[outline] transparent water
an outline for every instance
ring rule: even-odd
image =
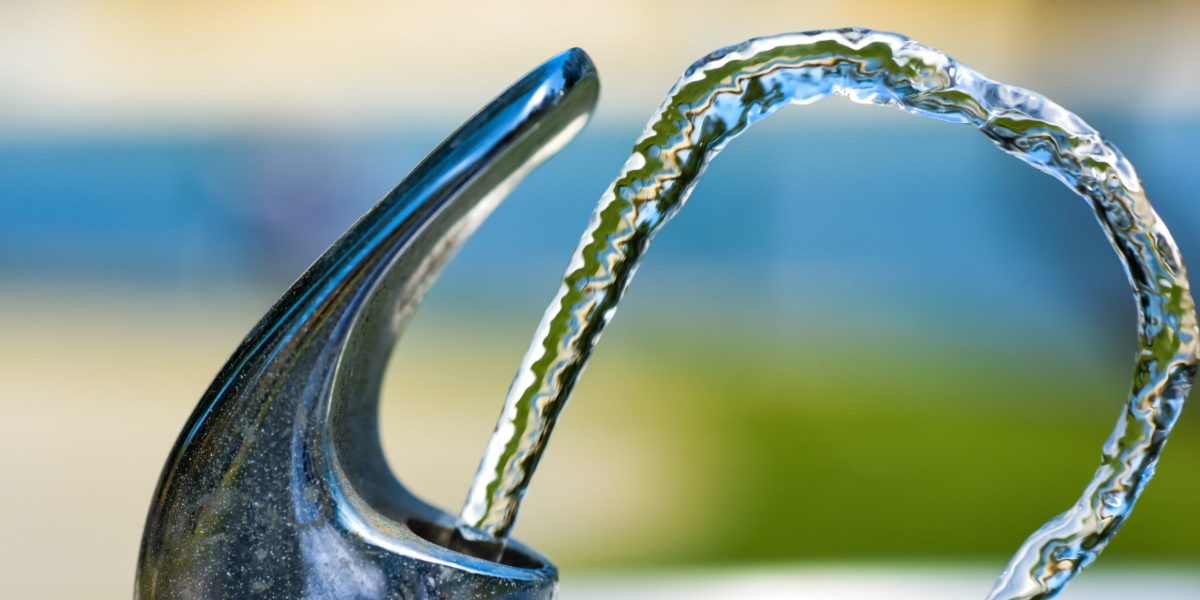
[[[1189,390],[1197,363],[1197,322],[1182,260],[1171,236],[1150,205],[1134,169],[1122,154],[1081,119],[1036,93],[992,81],[937,51],[899,35],[856,28],[761,37],[711,53],[689,67],[647,126],[620,174],[603,196],[521,365],[460,517],[468,530],[503,539],[510,532],[520,503],[559,414],[655,234],[679,211],[710,159],[749,126],[789,104],[810,104],[835,94],[859,103],[892,106],[919,115],[975,127],[1004,151],[1063,182],[1089,203],[1125,266],[1138,306],[1138,344],[1132,392],[1103,451],[1101,465],[1075,505],[1033,533],[1011,559],[988,598],[995,599],[1050,598],[1095,558],[1122,525],[1150,477]],[[1038,493],[1020,481],[996,481],[998,493]],[[866,169],[873,158],[866,148],[861,159]],[[804,192],[801,172],[797,174],[797,196]]]

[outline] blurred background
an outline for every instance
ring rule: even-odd
[[[580,137],[528,178],[470,241],[430,294],[395,353],[385,390],[383,435],[394,469],[415,492],[452,512],[458,509],[519,359],[601,192],[622,165],[641,127],[685,66],[711,50],[757,35],[851,25],[903,32],[999,80],[1038,90],[1084,117],[1129,156],[1189,261],[1200,265],[1200,214],[1188,185],[1200,147],[1199,7],[1185,2],[769,2],[576,2],[465,3],[87,0],[5,0],[0,2],[0,470],[2,597],[128,597],[144,514],[166,454],[195,403],[232,350],[275,299],[330,242],[472,112],[541,61],[573,45],[591,53],[604,83],[597,115]],[[1024,537],[1072,503],[1089,478],[1130,385],[1136,312],[1121,267],[1085,203],[1053,180],[1002,154],[969,129],[837,100],[784,111],[731,145],[710,168],[685,211],[662,233],[580,383],[524,506],[515,534],[554,559],[563,571],[563,597],[940,597],[981,597]],[[1185,413],[1152,485],[1120,536],[1066,597],[1200,598],[1200,417]]]

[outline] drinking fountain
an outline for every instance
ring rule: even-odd
[[[148,599],[197,598],[551,598],[557,586],[556,570],[548,559],[520,543],[459,542],[450,549],[456,518],[418,499],[388,470],[380,444],[376,410],[382,374],[399,332],[442,267],[519,180],[582,129],[598,98],[598,78],[588,55],[575,48],[554,57],[522,78],[458,129],[323,254],[262,318],[226,363],[187,422],[168,459],[152,501],[139,556],[134,597]]]
[[[465,504],[457,517],[422,501],[389,471],[380,446],[377,418],[381,376],[401,329],[445,263],[522,177],[582,130],[596,103],[600,84],[586,53],[576,48],[556,56],[526,75],[458,129],[321,256],[265,315],[223,367],[186,424],[165,465],[145,526],[135,586],[137,598],[550,598],[557,590],[557,570],[546,557],[508,537],[525,491],[565,402],[655,235],[682,208],[707,164],[742,131],[788,104],[809,104],[833,95],[972,127],[1003,151],[1059,180],[1089,203],[1126,269],[1139,314],[1134,384],[1091,482],[1074,505],[1030,536],[1012,559],[988,598],[1002,600],[1051,598],[1096,558],[1125,521],[1152,474],[1196,374],[1199,329],[1182,257],[1128,160],[1085,121],[1037,93],[993,81],[936,50],[897,34],[850,27],[756,38],[709,54],[688,68],[650,121],[613,185],[607,189],[522,362]]]

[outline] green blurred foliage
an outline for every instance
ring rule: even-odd
[[[1022,348],[986,339],[953,339],[953,332],[927,336],[880,335],[854,330],[806,332],[791,336],[727,326],[712,330],[645,325],[625,328],[601,346],[574,402],[605,402],[607,412],[627,415],[631,428],[647,428],[689,478],[689,490],[679,501],[679,514],[660,516],[672,539],[643,554],[635,546],[610,553],[592,548],[564,556],[566,564],[615,566],[808,560],[929,561],[960,560],[1003,561],[1036,527],[1073,504],[1099,463],[1100,450],[1128,393],[1130,371],[1097,367],[1093,361],[1049,354],[1047,347]],[[1190,475],[1200,467],[1200,430],[1194,417],[1184,415],[1152,483],[1126,527],[1106,552],[1105,561],[1170,559],[1175,562],[1200,557],[1200,523],[1190,518],[1200,487]],[[621,393],[595,394],[608,378],[622,379]]]

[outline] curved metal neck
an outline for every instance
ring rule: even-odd
[[[521,177],[583,128],[599,94],[596,74],[586,54],[576,48],[555,57],[524,77],[459,129],[325,252],[268,312],[225,365],[191,417],[168,459],[149,513],[141,547],[136,592],[139,597],[274,597],[278,598],[500,596],[515,592],[540,596],[553,593],[556,571],[544,558],[518,544],[497,563],[452,551],[436,543],[455,518],[422,502],[404,488],[388,468],[379,442],[377,403],[384,368],[401,329],[444,264]]]

